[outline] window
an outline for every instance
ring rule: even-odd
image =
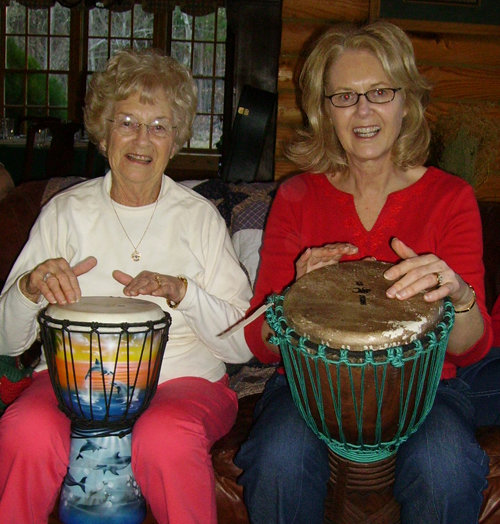
[[[162,49],[192,70],[199,92],[199,102],[193,137],[185,149],[190,152],[216,153],[222,133],[224,99],[226,42],[226,22],[225,9],[220,7],[208,14],[188,14],[178,6],[166,11],[154,12],[146,11],[139,2],[127,11],[117,11],[101,8],[86,9],[64,7],[56,2],[52,7],[34,8],[25,7],[21,1],[11,0],[8,6],[0,8],[3,49],[0,59],[0,92],[1,98],[0,115],[20,119],[25,116],[52,116],[67,120],[81,121],[81,109],[85,88],[92,73],[103,68],[107,59],[119,49],[125,47],[143,48],[151,46]]]
[[[154,15],[144,11],[140,5],[136,5],[132,10],[123,12],[116,12],[98,8],[88,11],[88,33],[87,74],[89,75],[104,68],[107,60],[119,49],[132,47],[138,49],[150,47],[153,45],[153,31]]]
[[[28,114],[35,116],[56,116],[66,120],[68,109],[68,86],[70,47],[70,10],[56,3],[52,9],[29,9],[13,1],[6,9],[5,41],[4,109],[5,116],[19,118]]]
[[[170,50],[171,56],[192,70],[198,89],[198,108],[193,137],[189,143],[192,148],[210,149],[214,150],[222,134],[224,91],[226,27],[225,9],[220,8],[214,13],[203,16],[190,16],[183,13],[177,6],[173,12],[171,28]]]

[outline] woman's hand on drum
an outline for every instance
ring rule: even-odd
[[[396,281],[392,286],[387,289],[386,293],[389,298],[396,298],[400,300],[404,300],[424,291],[424,299],[429,302],[433,302],[449,296],[454,305],[467,304],[470,300],[472,291],[462,278],[449,267],[446,263],[434,254],[417,255],[414,251],[395,237],[391,242],[391,247],[399,257],[403,260],[386,271],[384,277],[389,280]]]
[[[36,266],[33,270],[22,277],[19,284],[21,292],[30,300],[37,303],[42,295],[50,304],[64,304],[77,302],[81,297],[81,292],[77,277],[89,271],[96,266],[97,262],[96,257],[88,257],[72,267],[64,258],[49,259]]]
[[[116,280],[125,286],[123,291],[125,295],[130,296],[147,295],[163,297],[167,300],[177,304],[183,299],[186,292],[186,286],[183,280],[177,277],[159,274],[155,272],[147,271],[142,271],[135,278],[119,270],[115,270],[112,275]]]
[[[296,278],[297,280],[307,273],[322,267],[338,263],[344,255],[353,255],[358,252],[358,248],[352,244],[346,243],[335,243],[331,244],[326,244],[320,247],[314,247],[306,249],[302,255],[296,260]]]

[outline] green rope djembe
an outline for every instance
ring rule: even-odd
[[[445,300],[443,318],[433,329],[411,343],[379,350],[354,351],[344,348],[332,348],[326,345],[311,343],[307,337],[299,335],[288,324],[283,311],[284,295],[273,295],[268,299],[272,304],[266,314],[268,322],[275,333],[270,342],[279,345],[293,398],[300,412],[313,432],[328,445],[333,452],[348,460],[366,463],[382,460],[395,454],[399,445],[405,441],[418,429],[430,410],[434,400],[440,377],[449,334],[454,320],[454,310],[449,300]]]

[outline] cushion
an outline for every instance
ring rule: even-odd
[[[22,362],[21,357],[15,357],[4,355],[0,355],[0,417],[5,410],[21,393],[25,389],[30,385],[32,380],[31,376],[33,371],[33,367],[25,367]]]
[[[226,222],[237,255],[248,276],[253,287],[260,259],[259,252],[262,240],[262,234],[269,209],[277,186],[277,182],[231,183],[226,183],[219,179],[211,179],[193,187],[193,189],[213,202]]]

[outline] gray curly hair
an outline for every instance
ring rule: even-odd
[[[105,139],[108,125],[113,116],[115,102],[126,99],[139,92],[141,101],[145,103],[154,103],[157,90],[163,91],[171,107],[174,125],[177,129],[175,136],[176,151],[180,150],[192,134],[192,125],[196,114],[197,100],[197,88],[189,69],[172,58],[154,49],[135,50],[125,49],[118,52],[108,60],[105,70],[95,73],[92,77],[88,87],[85,99],[84,118],[85,126],[91,141],[98,145]]]

